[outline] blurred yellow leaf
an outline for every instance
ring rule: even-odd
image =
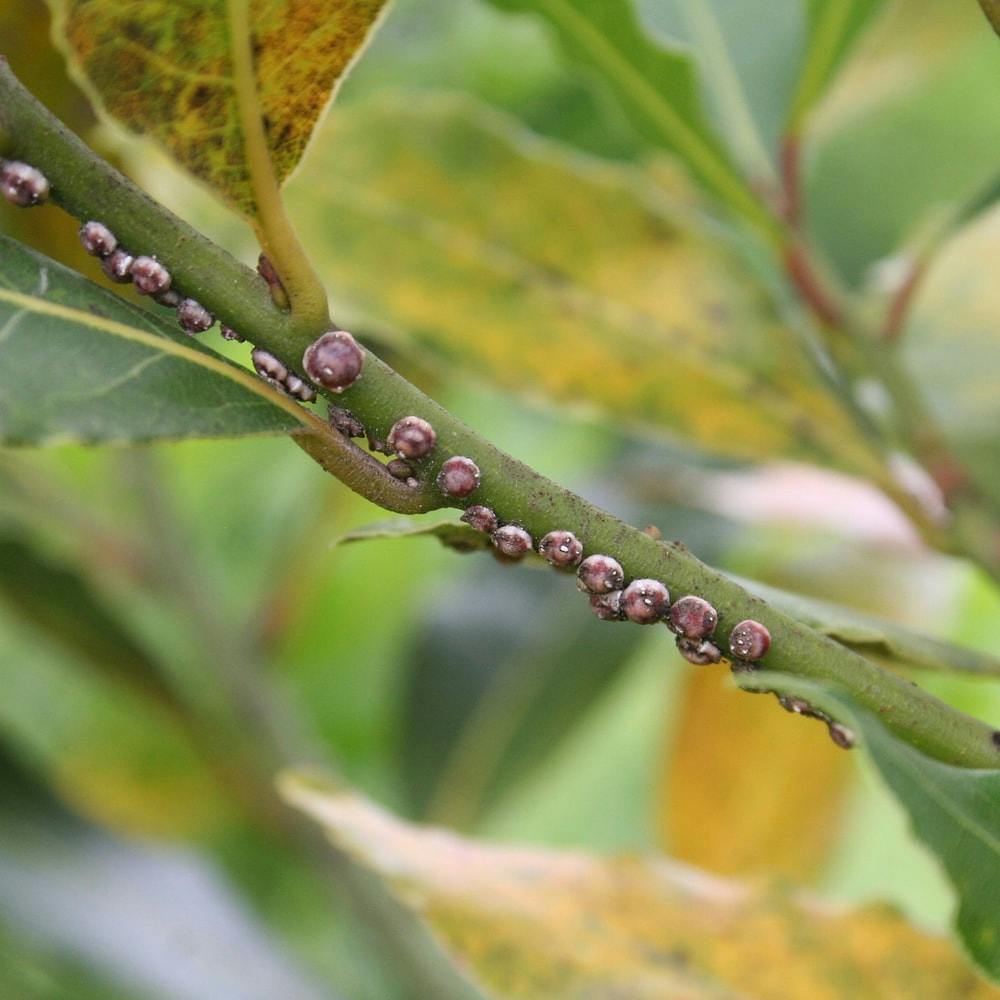
[[[603,859],[583,854],[486,845],[443,831],[406,824],[354,794],[334,791],[315,779],[290,774],[281,781],[285,796],[324,827],[332,841],[385,881],[399,899],[422,916],[445,949],[496,997],[523,1000],[788,1000],[996,1000],[1000,992],[979,980],[949,943],[916,930],[887,908],[871,908],[851,913],[834,911],[806,897],[719,880],[659,859]]]
[[[233,52],[236,45],[246,46],[248,40],[231,31],[233,0],[144,0],[140,3],[115,0],[49,0],[57,15],[57,30],[82,78],[108,113],[130,129],[153,137],[170,151],[177,160],[248,215],[255,215],[238,104],[248,98],[233,86]],[[338,82],[362,46],[386,0],[297,0],[249,0],[248,14],[260,111],[277,180],[281,183],[295,167]]]
[[[851,757],[833,745],[822,725],[784,712],[773,698],[749,698],[729,685],[727,678],[711,670],[692,671],[685,691],[676,734],[665,755],[659,821],[662,845],[673,857],[722,874],[775,874],[805,881],[825,858],[834,840],[846,782],[852,766]]]
[[[662,188],[641,171],[591,160],[533,136],[496,114],[461,99],[435,98],[401,104],[387,100],[342,109],[327,125],[289,193],[290,204],[324,277],[332,284],[339,321],[374,324],[510,390],[539,393],[570,406],[595,408],[614,420],[661,430],[722,453],[751,457],[792,455],[867,473],[871,455],[795,336],[779,322],[721,234],[703,227],[691,205],[668,204]]]

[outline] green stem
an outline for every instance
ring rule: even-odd
[[[285,211],[265,134],[254,66],[249,0],[228,0],[230,47],[236,103],[257,213],[255,223],[263,248],[276,268],[289,299],[293,315],[303,328],[310,329],[328,323],[329,317],[326,293],[320,280],[313,269]]]
[[[458,454],[471,456],[482,470],[483,484],[471,499],[491,506],[504,521],[521,524],[536,538],[557,527],[572,530],[582,539],[588,552],[614,553],[630,576],[662,579],[675,594],[698,593],[713,603],[719,612],[721,635],[743,618],[753,618],[767,625],[774,639],[767,668],[838,684],[915,747],[940,759],[971,767],[1000,767],[1000,749],[989,726],[950,707],[772,607],[696,559],[682,544],[657,541],[533,471],[487,442],[369,352],[362,378],[334,402],[351,408],[371,432],[383,439],[394,422],[408,413],[428,418],[438,432],[438,448],[419,468],[422,481],[431,483],[444,458]],[[18,155],[45,170],[52,184],[53,199],[78,217],[99,217],[128,240],[155,237],[157,252],[177,276],[179,285],[255,342],[295,366],[310,338],[286,316],[275,311],[260,278],[152,201],[77,140],[19,85],[4,64],[0,64],[0,127],[10,128]],[[458,506],[441,495],[427,499],[427,506]]]

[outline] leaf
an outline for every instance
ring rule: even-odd
[[[984,27],[975,5],[943,5],[935,0],[908,0],[887,9],[822,106],[816,110],[805,190],[811,231],[818,242],[850,282],[860,285],[874,262],[904,250],[931,224],[955,211],[986,188],[997,173],[995,151],[1000,140],[1000,116],[996,115],[997,41]]]
[[[738,678],[740,683],[758,688],[786,691],[804,697],[839,720],[846,720],[863,734],[864,744],[885,781],[899,799],[910,817],[915,835],[940,859],[957,894],[956,926],[970,954],[989,975],[1000,983],[1000,830],[1000,770],[968,769],[945,764],[926,756],[892,735],[875,716],[854,707],[847,695],[783,675],[760,673],[751,678]]]
[[[247,215],[255,215],[240,109],[253,114],[258,103],[276,179],[281,183],[294,170],[338,83],[358,55],[386,0],[305,0],[292,4],[276,0],[179,0],[147,0],[137,5],[109,0],[49,0],[56,15],[57,32],[80,76],[107,113],[135,132],[153,137],[190,171],[214,188]],[[256,94],[241,93],[234,80],[234,50],[251,44],[255,61]]]
[[[22,621],[33,625],[95,668],[172,708],[179,707],[174,694],[158,665],[141,647],[104,604],[85,579],[66,566],[44,557],[15,536],[0,533],[0,594]]]
[[[418,812],[446,824],[470,829],[501,800],[566,750],[566,744],[625,667],[641,639],[640,630],[618,630],[592,618],[564,577],[549,573],[497,573],[494,567],[481,565],[450,587],[438,587],[421,615],[421,627],[409,649],[404,722],[399,751],[407,789]],[[553,629],[554,622],[570,625]]]
[[[1000,0],[979,0],[984,13],[996,32],[1000,35]]]
[[[318,779],[289,773],[280,781],[284,796],[323,826],[332,841],[380,877],[400,900],[421,915],[458,964],[471,969],[493,996],[513,1000],[646,1000],[729,1000],[751,996],[756,1000],[895,1000],[984,1000],[998,993],[977,980],[945,942],[917,931],[883,907],[837,914],[811,900],[781,892],[720,881],[661,859],[613,858],[491,845],[463,839],[445,831],[405,824],[357,795],[334,791]]]
[[[790,593],[752,580],[736,578],[740,584],[791,616],[861,654],[892,667],[917,668],[933,670],[948,670],[983,676],[1000,676],[1000,658],[933,637],[904,626],[834,603]]]
[[[882,6],[882,0],[804,0],[809,28],[808,38],[799,81],[791,112],[790,131],[798,131],[808,113],[820,98],[861,33],[873,16]]]
[[[996,337],[997,317],[1000,304],[991,263],[1000,248],[1000,211],[994,209],[957,234],[942,250],[932,264],[916,294],[900,347],[906,366],[925,393],[933,413],[966,465],[993,496],[1000,487],[1000,445],[996,433],[1000,404],[995,389],[995,375],[1000,358]]]
[[[231,437],[252,434],[285,434],[312,429],[316,418],[245,370],[223,360],[150,313],[128,303],[48,259],[0,235],[0,442],[9,445],[116,444],[203,437]]]
[[[638,24],[631,0],[602,0],[601,4],[578,0],[490,0],[502,9],[537,14],[548,24],[571,59],[580,64],[608,89],[637,132],[655,146],[673,149],[717,196],[748,218],[768,229],[765,214],[722,150],[704,118],[692,64],[687,55],[652,42]]]
[[[868,449],[792,332],[781,325],[718,232],[699,230],[687,207],[665,205],[662,191],[642,173],[587,159],[536,137],[472,103],[447,99],[398,102],[385,101],[344,108],[331,122],[288,195],[346,322],[374,326],[427,349],[449,366],[465,368],[515,392],[538,393],[578,409],[590,407],[614,422],[660,430],[719,452],[757,459],[785,453],[877,475]]]
[[[191,852],[150,844],[134,843],[108,835],[49,803],[3,789],[0,801],[0,909],[6,923],[52,953],[84,960],[90,968],[113,981],[122,991],[97,996],[207,1000],[238,996],[247,1000],[316,1000],[340,996],[317,982],[282,949],[234,893],[215,866]],[[53,1000],[74,1000],[87,994],[76,991],[52,994]],[[37,993],[16,992],[4,996],[35,997]],[[6,969],[0,970],[0,988],[4,985]]]
[[[217,730],[211,761],[221,769],[215,773],[206,765],[204,744],[197,741],[186,718],[172,706],[120,681],[111,671],[80,670],[79,660],[0,605],[0,674],[4,681],[4,698],[0,705],[0,741],[8,741],[34,763],[61,798],[79,812],[113,828],[154,836],[197,836],[223,829],[238,813],[238,791],[219,779],[234,757]]]
[[[805,18],[802,0],[742,0],[738,4],[725,0],[638,0],[637,7],[647,29],[656,37],[661,35],[683,44],[699,68],[700,85],[713,114],[718,133],[728,145],[746,175],[753,177],[757,184],[775,182],[774,151],[778,149],[804,44]]]
[[[691,672],[680,698],[678,724],[664,753],[659,822],[663,847],[671,856],[719,874],[768,874],[803,881],[814,875],[834,845],[853,761],[835,746],[821,727],[804,725],[800,718],[779,710],[766,699],[748,699],[717,672],[699,670]]]
[[[334,544],[344,544],[362,541],[391,539],[428,537],[435,538],[445,547],[463,553],[490,550],[491,544],[489,536],[465,524],[449,521],[434,523],[417,522],[405,520],[393,520],[370,524],[346,533],[336,539]]]

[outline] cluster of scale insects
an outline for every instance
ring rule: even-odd
[[[623,566],[609,554],[584,555],[584,545],[572,531],[557,529],[547,533],[536,542],[539,555],[558,570],[576,570],[578,589],[588,596],[592,612],[603,621],[628,621],[643,625],[663,623],[673,632],[679,653],[691,663],[702,665],[719,663],[724,656],[715,639],[719,613],[707,600],[695,595],[682,596],[671,604],[668,588],[661,580],[639,578],[626,583]],[[79,229],[84,250],[100,259],[105,274],[114,281],[134,284],[135,288],[164,306],[175,309],[180,326],[191,335],[209,330],[216,318],[195,299],[184,296],[172,286],[171,274],[154,255],[132,255],[103,223],[91,219]],[[335,329],[323,333],[303,354],[303,369],[311,382],[338,393],[350,387],[361,376],[365,353],[350,333]],[[390,474],[415,488],[419,485],[412,462],[429,457],[437,444],[437,435],[429,421],[412,414],[395,422],[384,442],[367,434],[370,449],[394,456],[385,466]],[[535,540],[523,526],[503,522],[490,507],[471,503],[462,514],[462,521],[489,535],[498,555],[508,560],[519,560],[535,548]],[[18,161],[0,161],[0,196],[24,208],[43,203],[49,195],[49,182],[38,169]],[[771,638],[768,628],[749,618],[734,626],[727,639],[733,670],[753,669],[769,650]],[[316,390],[271,353],[255,346],[250,357],[258,374],[272,385],[304,403],[316,400]],[[441,493],[463,501],[481,486],[481,471],[472,459],[455,455],[442,462],[436,481]],[[835,743],[847,749],[855,744],[852,732],[802,699],[780,694],[779,701],[790,712],[824,720]],[[364,426],[349,410],[330,406],[330,426],[349,437],[367,436]],[[244,341],[234,330],[222,323],[221,334],[227,340]],[[274,272],[262,256],[260,269],[266,280]]]

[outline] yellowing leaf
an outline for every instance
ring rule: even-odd
[[[58,19],[57,29],[81,75],[109,114],[134,131],[153,137],[199,178],[207,182],[246,214],[254,215],[243,130],[240,124],[240,102],[257,100],[276,177],[280,183],[294,169],[337,84],[360,49],[386,0],[248,0],[247,17],[231,16],[237,0],[50,0]],[[234,83],[233,49],[247,45],[247,29],[255,58],[256,95],[241,93]]]
[[[335,791],[314,780],[289,774],[281,784],[287,798],[323,825],[333,842],[383,879],[399,899],[422,916],[445,949],[495,997],[517,1000],[865,1000],[997,1000],[1000,992],[979,980],[947,942],[915,930],[887,908],[871,908],[851,913],[835,911],[803,896],[718,880],[660,859],[602,859],[584,854],[491,846],[445,832],[406,824],[356,795]]]
[[[814,872],[835,840],[846,780],[852,765],[851,757],[832,744],[823,725],[783,712],[774,699],[749,699],[728,684],[728,679],[712,671],[693,671],[683,697],[679,727],[666,756],[661,795],[660,827],[663,846],[672,856],[721,874],[774,874],[804,880]]]
[[[720,234],[698,228],[692,207],[665,203],[662,189],[645,174],[567,152],[466,101],[433,99],[404,105],[384,101],[344,109],[330,122],[288,195],[305,240],[334,291],[339,322],[372,323],[510,390],[541,394],[570,406],[595,408],[613,420],[660,430],[716,451],[747,457],[789,455],[871,473],[869,452],[795,336],[779,322]]]

